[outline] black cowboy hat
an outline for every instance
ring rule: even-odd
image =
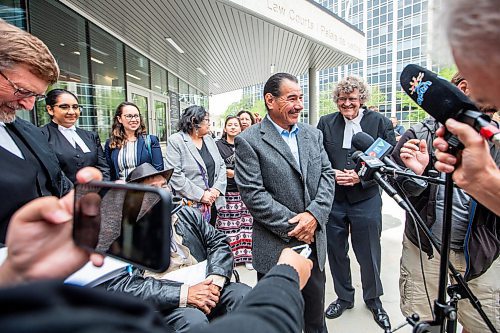
[[[147,163],[143,163],[134,169],[128,176],[126,180],[128,182],[133,182],[137,183],[149,177],[160,175],[166,179],[167,183],[170,179],[174,169],[165,170],[159,171],[154,168],[151,164]]]

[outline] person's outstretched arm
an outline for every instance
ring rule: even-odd
[[[89,253],[76,245],[72,239],[74,194],[73,190],[60,199],[56,197],[42,197],[29,202],[18,210],[11,219],[7,232],[6,243],[8,247],[8,256],[0,267],[0,287],[19,284],[35,280],[65,278],[83,266],[90,258],[96,266],[102,266],[103,257],[96,254],[89,255]],[[92,180],[102,180],[102,175],[96,168],[88,167],[79,170],[76,176],[79,183],[86,183]],[[86,207],[93,211],[92,207]],[[100,211],[97,206],[96,212]]]
[[[466,124],[458,122],[450,118],[446,122],[446,128],[452,133],[456,135],[465,147],[456,157],[448,153],[448,144],[443,137],[445,132],[444,127],[440,128],[436,133],[438,136],[432,144],[436,149],[436,155],[437,161],[435,165],[437,170],[447,173],[453,172],[453,179],[457,185],[478,201],[497,215],[500,215],[500,206],[498,202],[500,195],[500,172],[498,168],[490,154],[490,150],[487,143],[473,128]]]
[[[313,263],[288,248],[283,250],[277,265],[268,272],[245,298],[240,306],[233,312],[213,322],[201,329],[195,332],[200,333],[228,333],[232,332],[247,333],[265,332],[270,333],[301,333],[304,325],[303,319],[304,303],[300,290],[305,286],[309,278]]]

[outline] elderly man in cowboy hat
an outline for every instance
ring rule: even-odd
[[[159,274],[141,270],[136,268],[131,274],[125,273],[106,283],[105,287],[108,291],[129,293],[151,302],[159,309],[164,317],[165,323],[173,327],[176,332],[185,332],[197,325],[207,323],[211,320],[235,309],[250,289],[246,284],[229,282],[233,269],[233,259],[230,247],[225,235],[215,229],[209,224],[203,221],[202,215],[198,210],[185,206],[172,216],[172,225],[171,264],[167,271]],[[172,170],[157,171],[152,165],[145,163],[133,170],[127,178],[128,182],[164,188],[168,190],[167,184]],[[168,273],[190,267],[206,261],[206,267],[203,271],[202,281],[194,285],[168,280]],[[194,271],[188,271],[191,276]]]

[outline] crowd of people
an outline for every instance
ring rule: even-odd
[[[287,73],[274,74],[265,82],[263,95],[266,114],[263,118],[244,110],[225,119],[223,137],[215,141],[210,134],[209,112],[196,104],[183,110],[176,133],[168,138],[164,156],[157,136],[148,133],[137,104],[125,102],[118,104],[109,138],[102,147],[98,134],[76,127],[81,110],[77,95],[66,89],[46,89],[57,81],[60,69],[50,51],[38,38],[0,20],[0,162],[9,175],[0,179],[0,242],[8,247],[6,259],[0,266],[0,326],[4,332],[92,330],[98,332],[124,331],[145,332],[328,332],[325,318],[334,319],[355,306],[348,251],[350,243],[361,269],[363,299],[375,322],[386,332],[392,331],[390,319],[382,304],[381,254],[382,204],[380,188],[374,180],[365,180],[355,170],[353,136],[361,131],[395,146],[391,160],[418,175],[428,175],[432,169],[444,174],[453,172],[454,188],[450,259],[482,304],[482,308],[496,329],[500,328],[499,236],[500,150],[471,127],[450,118],[442,125],[430,117],[404,131],[397,118],[390,119],[367,104],[370,88],[360,77],[348,76],[337,82],[332,95],[339,111],[322,117],[316,127],[299,122],[304,96],[296,77]],[[76,183],[87,183],[95,179],[143,184],[169,191],[186,205],[171,216],[170,268],[163,273],[130,266],[93,289],[66,285],[60,281],[89,262],[101,267],[104,257],[78,247],[72,239],[74,198],[72,189]],[[482,112],[493,115],[499,104],[498,57],[491,55],[491,47],[500,45],[500,11],[494,0],[449,1],[448,35],[459,71],[451,81],[466,95],[474,99]],[[407,215],[400,269],[401,311],[406,317],[417,311],[424,320],[433,320],[431,300],[437,298],[439,255]],[[439,242],[444,210],[444,187],[438,184],[421,184],[405,191],[435,238]],[[465,333],[488,331],[487,325],[467,301],[461,301],[457,315]],[[18,110],[30,110],[43,99],[51,121],[41,128],[15,116]],[[191,284],[169,280],[168,274],[205,262],[206,266],[197,283]],[[259,282],[253,289],[233,277],[237,263],[255,271]],[[325,308],[326,260],[328,260],[337,298]],[[458,137],[465,147],[456,155],[450,154],[444,128]],[[312,249],[308,260],[289,248],[306,244]],[[491,59],[495,66],[484,66],[483,59]]]

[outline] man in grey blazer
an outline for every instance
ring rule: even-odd
[[[284,73],[277,73],[270,77],[264,88],[264,98],[268,114],[261,123],[255,124],[236,137],[235,141],[236,165],[235,179],[244,202],[254,218],[253,241],[253,264],[258,274],[259,279],[275,265],[283,248],[307,243],[311,245],[312,251],[310,258],[314,262],[310,280],[302,291],[305,302],[304,325],[304,332],[327,332],[324,316],[325,282],[324,266],[326,255],[326,242],[325,229],[334,194],[334,173],[323,146],[321,132],[313,127],[306,124],[298,123],[300,113],[303,108],[303,95],[295,76]]]

